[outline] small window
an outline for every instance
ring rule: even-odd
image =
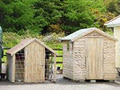
[[[69,52],[69,46],[70,46],[68,41],[67,44],[67,49]]]

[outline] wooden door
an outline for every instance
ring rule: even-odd
[[[86,78],[89,79],[102,79],[103,69],[103,61],[102,63],[103,57],[102,58],[103,53],[102,50],[103,52],[103,39],[99,37],[88,37],[86,40],[87,53],[86,64],[86,70],[87,68],[86,73]]]
[[[25,78],[24,82],[30,83],[33,82],[44,82],[45,80],[45,48],[37,42],[34,42],[32,43],[25,48]]]

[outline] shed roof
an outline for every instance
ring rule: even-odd
[[[24,48],[28,45],[34,41],[36,41],[40,44],[42,45],[48,50],[52,53],[56,55],[57,55],[57,53],[49,47],[42,42],[35,38],[33,39],[28,38],[26,39],[25,39],[15,46],[7,51],[7,55],[8,54],[12,55],[16,53],[20,50]]]
[[[92,28],[81,29],[65,37],[61,38],[61,41],[68,41],[68,40],[73,42],[79,38],[80,38],[94,31],[95,31],[103,35],[104,36],[109,38],[115,41],[116,41],[118,40],[113,37],[98,29],[94,27]]]
[[[105,25],[109,27],[111,27],[120,26],[120,15],[116,17],[109,21],[104,24]]]

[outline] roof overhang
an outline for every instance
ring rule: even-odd
[[[28,38],[26,39],[27,42],[22,43],[22,42],[15,46],[9,50],[7,51],[7,54],[10,54],[11,56],[14,55],[17,52],[23,49],[24,48],[29,45],[30,43],[32,43],[33,41],[36,41],[50,51],[50,52],[53,53],[54,55],[56,55],[56,56],[59,55],[56,52],[42,42],[35,38],[34,39],[30,39]],[[25,40],[22,40],[25,41]],[[24,43],[26,43],[24,44]],[[28,40],[28,41],[27,40]]]
[[[104,25],[108,27],[115,27],[120,26],[120,15],[106,22]]]
[[[94,31],[110,39],[114,41],[119,41],[117,39],[108,34],[107,34],[104,32],[96,28],[94,28],[94,29],[86,32],[80,35],[75,37],[76,38],[70,39],[66,40],[68,39],[61,39],[61,41],[69,41],[73,42],[81,38],[90,33],[94,32]]]
[[[120,23],[116,24],[104,24],[105,26],[110,27],[116,27],[120,26]]]

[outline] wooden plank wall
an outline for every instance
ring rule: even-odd
[[[116,64],[115,62],[116,65],[115,66],[120,68],[120,26],[116,26],[115,28],[114,26],[114,37],[117,39],[119,40],[116,42]]]
[[[69,50],[67,50],[67,42],[63,42],[63,76],[67,78],[73,79],[73,58],[72,47],[73,49],[72,44],[73,43],[69,43],[70,45],[69,46]]]
[[[56,82],[56,55],[54,55],[54,60],[53,58],[54,62],[54,70],[53,75],[54,73],[53,77],[53,81]]]
[[[74,80],[84,80],[86,75],[86,69],[85,62],[86,64],[85,60],[86,60],[85,54],[86,56],[85,45],[85,38],[82,38],[74,42],[74,50],[73,55],[74,55],[73,59],[74,63],[73,67],[74,71],[73,76],[74,74]]]
[[[115,42],[106,38],[105,37],[103,45],[104,47],[104,53],[103,51],[104,55],[103,54],[104,62],[104,75],[103,76],[105,80],[115,80],[116,78],[117,72],[115,66]]]
[[[106,80],[115,80],[116,79],[117,71],[116,73],[115,62],[115,52],[116,54],[115,49],[115,41],[112,40],[106,37],[105,37],[98,33],[94,32],[87,35],[88,36],[102,36],[103,40],[103,79]]]
[[[64,44],[63,49],[64,55],[63,53],[64,62],[63,60],[64,67],[65,67],[63,71],[64,75],[65,76],[72,79],[71,77],[73,76],[76,81],[77,80],[86,79],[86,53],[85,38],[89,36],[98,36],[96,37],[100,36],[103,37],[103,49],[104,47],[103,52],[103,62],[104,60],[103,65],[103,79],[108,80],[115,80],[117,73],[115,67],[115,42],[110,39],[105,37],[98,33],[94,32],[91,33],[75,41],[73,47],[74,47],[73,51],[74,50],[73,54],[74,58],[71,60],[68,59],[67,61],[68,56],[69,58],[70,53],[66,52],[66,44]],[[71,69],[72,65],[74,69],[72,70]],[[67,67],[69,66],[69,68],[65,68]],[[71,70],[71,73],[68,72],[70,72]],[[72,76],[70,76],[71,74]]]
[[[36,82],[44,82],[45,80],[45,47],[44,47],[37,42],[35,41],[33,42],[25,48],[25,58],[26,56],[25,61],[25,81],[23,81],[29,83]]]
[[[87,38],[86,39],[86,52],[87,56],[86,61],[86,79],[103,79],[103,39],[100,37],[89,37]]]

